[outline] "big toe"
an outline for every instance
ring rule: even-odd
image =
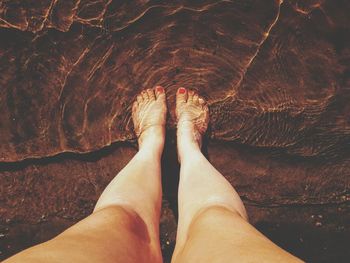
[[[188,96],[188,91],[184,88],[182,87],[178,89],[176,96],[176,105],[180,105],[187,102]]]
[[[156,86],[155,89],[155,95],[157,100],[161,100],[161,101],[165,102],[166,99],[165,90],[162,86]]]

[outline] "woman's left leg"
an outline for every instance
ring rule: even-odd
[[[5,263],[24,262],[28,263],[53,262],[101,262],[105,263],[112,262],[162,262],[159,240],[159,222],[161,203],[161,156],[164,144],[166,107],[164,90],[160,87],[142,92],[138,97],[133,107],[133,119],[136,132],[139,136],[139,151],[128,164],[110,183],[100,197],[92,214],[53,239],[49,241],[26,250],[8,259]]]

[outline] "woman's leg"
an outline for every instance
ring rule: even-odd
[[[112,262],[162,262],[159,240],[159,222],[161,202],[161,156],[164,144],[165,132],[166,109],[165,94],[161,87],[157,87],[156,90],[150,89],[138,96],[137,101],[133,106],[133,119],[136,133],[139,137],[139,151],[128,164],[110,183],[100,197],[92,214],[53,239],[49,241],[24,251],[10,258],[5,262],[36,262],[101,262],[105,263]]]
[[[292,262],[296,262],[300,260],[278,247],[249,224],[244,206],[238,194],[231,185],[208,161],[201,152],[200,146],[201,142],[201,136],[206,130],[209,117],[208,108],[204,100],[195,93],[181,88],[177,94],[176,112],[178,120],[178,151],[181,164],[179,190],[179,216],[177,240],[172,262]]]

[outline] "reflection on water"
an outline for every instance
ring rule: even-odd
[[[347,1],[273,1],[112,1],[102,0],[97,1],[61,1],[42,3],[32,6],[13,2],[3,3],[1,16],[1,60],[0,67],[2,92],[1,99],[9,103],[1,103],[2,140],[1,161],[12,161],[30,157],[46,156],[65,151],[85,152],[100,148],[113,142],[127,140],[133,137],[129,111],[132,100],[141,89],[163,84],[167,91],[170,108],[172,108],[176,88],[183,86],[197,90],[208,99],[211,106],[212,138],[237,141],[255,146],[284,148],[291,153],[304,156],[337,155],[345,142],[349,141],[349,125],[346,113],[349,107],[346,101],[349,97],[349,21]],[[168,126],[173,127],[172,117]]]

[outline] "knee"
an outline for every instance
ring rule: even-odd
[[[114,221],[113,224],[115,228],[118,233],[118,237],[121,238],[119,244],[123,242],[127,242],[127,248],[131,245],[134,247],[137,253],[148,255],[149,261],[146,262],[162,262],[161,251],[159,245],[159,240],[156,244],[157,239],[152,231],[150,227],[137,212],[130,208],[117,205],[119,206],[110,206],[105,208],[98,211],[106,216],[113,218]]]
[[[139,240],[148,243],[150,242],[150,237],[148,229],[146,224],[144,220],[140,216],[140,215],[133,210],[129,208],[123,206],[117,205],[112,205],[114,206],[109,206],[95,212],[93,213],[106,220],[110,220],[112,225],[116,225],[119,230],[122,229],[130,233],[135,236]]]
[[[211,225],[216,225],[221,222],[223,221],[240,220],[247,220],[237,211],[223,206],[217,205],[213,206],[210,206],[203,209],[197,213],[194,217],[190,226],[190,228],[195,228],[196,226]]]
[[[220,251],[227,249],[226,243],[220,242],[223,236],[227,241],[232,234],[232,226],[239,226],[247,224],[245,219],[236,211],[220,205],[214,205],[201,209],[193,218],[187,232],[186,240],[175,251],[172,262],[200,262],[204,261],[217,262],[214,258],[210,260],[202,258],[209,255],[213,256]],[[203,249],[207,252],[203,253]],[[201,257],[201,261],[197,259]]]

